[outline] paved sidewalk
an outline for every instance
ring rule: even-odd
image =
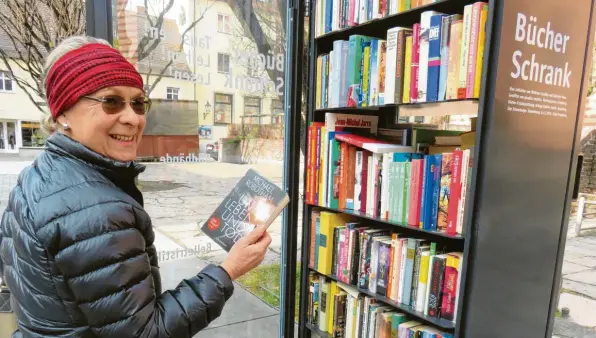
[[[279,323],[279,312],[235,283],[235,289],[234,294],[227,303],[220,317],[215,320],[205,329],[194,337],[196,338],[245,337],[278,337]],[[176,288],[183,279],[193,277],[208,264],[196,257],[188,257],[170,260],[160,263],[163,291]],[[158,251],[174,251],[184,249],[157,229],[155,229],[156,239],[155,244]]]

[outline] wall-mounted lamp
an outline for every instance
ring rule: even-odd
[[[211,112],[211,106],[208,100],[207,103],[205,105],[205,112],[203,113],[203,117],[205,120],[207,115],[208,116]]]

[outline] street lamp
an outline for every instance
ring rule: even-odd
[[[205,112],[203,113],[204,119],[210,114],[211,110],[211,106],[208,100],[207,103],[205,105]]]

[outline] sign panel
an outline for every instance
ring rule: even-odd
[[[490,48],[498,56],[488,68],[483,121],[483,139],[478,160],[480,171],[478,175],[474,224],[476,240],[473,249],[475,259],[471,261],[462,337],[545,337],[563,219],[565,215],[565,203],[584,72],[585,54],[589,38],[589,23],[593,0],[496,0],[495,4],[493,36]]]

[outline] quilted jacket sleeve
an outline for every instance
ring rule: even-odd
[[[144,238],[142,232],[149,233],[152,237],[154,232],[140,231],[138,227],[150,226],[150,221],[138,218],[144,216],[132,206],[118,201],[106,201],[89,208],[74,211],[44,227],[45,237],[51,239],[46,243],[47,247],[54,248],[54,260],[60,274],[68,288],[69,300],[77,304],[83,318],[97,337],[174,337],[178,338],[191,337],[220,315],[225,303],[233,294],[233,284],[226,272],[218,266],[209,265],[194,277],[182,281],[175,289],[156,294],[160,288],[155,283],[148,251],[153,250],[153,238]]]

